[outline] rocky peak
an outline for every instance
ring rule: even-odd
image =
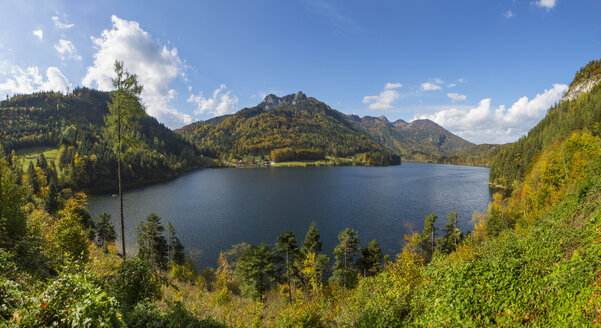
[[[570,88],[563,97],[562,101],[569,101],[578,98],[581,94],[589,92],[593,89],[594,85],[595,86],[601,82],[601,76],[597,76],[585,79],[574,85],[570,86]]]
[[[282,97],[277,97],[276,95],[272,94],[267,95],[263,100],[258,106],[266,110],[267,110],[283,106],[295,105],[300,102],[307,99],[307,96],[303,92],[299,91],[299,92]]]

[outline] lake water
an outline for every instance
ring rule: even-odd
[[[135,252],[136,226],[153,211],[162,217],[164,225],[168,220],[173,224],[181,241],[200,266],[214,266],[220,250],[228,250],[233,245],[241,242],[273,244],[280,233],[291,229],[301,243],[308,228],[313,220],[320,231],[325,251],[330,257],[337,242],[337,234],[347,227],[355,229],[364,245],[375,238],[386,253],[393,254],[400,250],[404,234],[422,230],[425,216],[435,212],[439,218],[439,226],[444,226],[444,219],[453,208],[457,209],[460,228],[464,231],[472,229],[471,219],[474,211],[485,211],[492,194],[487,186],[489,168],[418,163],[404,163],[400,166],[380,167],[325,167],[246,169],[206,169],[193,172],[168,182],[135,189],[124,192],[127,253]],[[118,199],[108,195],[90,195],[89,209],[94,217],[105,211],[112,214],[118,232]]]

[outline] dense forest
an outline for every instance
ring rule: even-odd
[[[415,120],[409,123],[402,120],[398,120],[394,122],[389,122],[384,116],[378,117],[371,117],[367,116],[360,118],[354,115],[346,116],[348,121],[366,134],[372,137],[387,149],[401,156],[405,161],[441,162],[445,157],[455,155],[460,160],[464,158],[455,154],[475,145],[453,134],[437,124],[429,120]]]
[[[486,166],[490,166],[493,159],[507,144],[500,145],[496,144],[482,144],[478,145],[474,145],[468,148],[462,150],[452,155],[446,155],[442,156],[436,160],[437,163],[461,165]]]
[[[454,156],[455,163],[488,165],[489,156],[480,155],[473,151],[470,158],[463,161],[464,157],[455,154],[474,145],[451,133],[430,120],[418,120],[408,123],[401,120],[390,122],[384,117],[359,117],[355,115],[346,115],[313,98],[308,98],[301,92],[279,98],[274,95],[267,96],[264,101],[255,107],[243,109],[237,113],[195,123],[178,130],[183,135],[189,138],[214,156],[225,160],[251,158],[268,159],[272,150],[290,148],[296,151],[303,149],[315,149],[322,150],[326,157],[349,158],[354,165],[388,165],[400,163],[400,157],[405,160],[441,162],[448,156]],[[350,163],[345,161],[328,161],[332,163]],[[360,160],[360,158],[371,157],[370,161]]]
[[[563,101],[551,108],[545,118],[524,137],[502,149],[498,155],[494,157],[491,163],[490,182],[513,190],[519,182],[524,179],[534,160],[543,149],[560,140],[566,140],[574,130],[585,130],[597,137],[601,131],[601,85],[597,84],[590,92],[583,93],[575,99]],[[592,61],[587,65],[579,70],[570,86],[570,90],[582,82],[584,78],[594,78],[601,77],[600,61]],[[563,155],[554,160],[561,161],[565,160]]]
[[[545,119],[519,142],[500,151],[492,162],[501,163],[518,145],[532,157],[521,173],[513,175],[510,195],[495,194],[486,212],[473,214],[474,231],[460,231],[457,226],[458,216],[451,208],[444,221],[433,215],[426,216],[422,232],[406,236],[403,250],[393,257],[385,257],[377,242],[361,243],[359,232],[349,229],[341,231],[333,254],[323,254],[319,232],[315,225],[310,226],[302,241],[289,231],[284,232],[271,244],[239,244],[221,253],[217,268],[198,271],[185,252],[168,220],[151,213],[138,226],[138,255],[124,259],[119,257],[114,243],[115,231],[107,214],[93,219],[85,208],[86,195],[53,185],[53,168],[42,160],[34,166],[34,177],[24,170],[19,156],[5,154],[0,157],[0,318],[3,326],[69,326],[86,327],[109,326],[146,327],[371,327],[594,326],[600,324],[601,292],[601,242],[601,138],[598,96],[601,90],[598,86],[588,93],[552,108]],[[522,162],[511,161],[503,166],[517,173]]]
[[[105,117],[108,113],[109,93],[83,88],[78,88],[66,96],[59,93],[45,92],[28,95],[17,95],[0,103],[0,142],[7,153],[32,147],[47,146],[58,148],[58,161],[49,163],[58,174],[61,183],[80,190],[84,189],[107,188],[115,185],[116,157],[107,142],[105,130]],[[139,125],[137,132],[138,148],[124,169],[124,183],[130,185],[162,180],[173,177],[187,170],[213,164],[211,160],[204,157],[199,149],[184,138],[176,134],[152,117],[146,115],[138,119]]]
[[[309,98],[298,92],[297,100],[292,103],[293,95],[286,96],[281,99],[274,96],[265,99],[273,99],[278,103],[274,105],[266,101],[255,107],[243,109],[235,114],[222,119],[196,123],[183,128],[177,131],[192,140],[202,148],[207,149],[216,157],[226,160],[243,158],[248,155],[269,158],[272,151],[289,148],[297,152],[303,149],[311,149],[323,151],[326,156],[347,158],[358,154],[372,152],[388,153],[386,149],[370,137],[364,134],[345,120],[342,113],[333,110],[327,105],[313,98]],[[396,164],[383,162],[378,165]],[[386,159],[391,156],[381,156]]]

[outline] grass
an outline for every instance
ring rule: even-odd
[[[310,160],[304,161],[299,161],[281,162],[275,163],[270,166],[274,167],[296,167],[319,166],[338,166],[353,165],[353,160],[349,158],[331,157],[327,155],[326,159],[315,161]]]
[[[33,147],[19,150],[14,153],[22,159],[23,159],[23,168],[26,169],[28,168],[30,162],[36,163],[36,161],[40,158],[40,154],[43,153],[49,163],[52,162],[56,162],[58,155],[59,148],[54,147]]]

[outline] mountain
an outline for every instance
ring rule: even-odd
[[[512,189],[517,181],[522,181],[529,169],[533,160],[538,157],[542,150],[559,139],[564,140],[568,138],[573,131],[580,130],[588,131],[594,135],[600,135],[601,129],[601,60],[591,62],[577,72],[566,94],[561,102],[549,110],[547,115],[524,137],[504,148],[492,159],[490,174],[490,183]]]
[[[368,116],[361,118],[355,115],[346,115],[313,98],[309,98],[302,91],[282,97],[268,95],[258,106],[243,109],[235,114],[194,123],[176,131],[197,143],[200,147],[210,149],[215,156],[222,157],[253,155],[265,156],[275,149],[286,148],[323,150],[328,155],[338,157],[347,157],[368,152],[390,152],[401,156],[407,160],[437,161],[442,158],[474,145],[451,133],[432,121],[426,120],[418,120],[408,123],[401,120],[391,123],[383,116],[377,118]]]
[[[78,88],[68,95],[50,92],[46,92],[15,96],[0,103],[0,141],[6,151],[27,149],[31,147],[47,146],[59,148],[59,167],[68,183],[77,188],[96,188],[114,185],[115,157],[103,137],[104,117],[108,112],[109,93],[85,88]],[[130,161],[124,173],[124,181],[129,184],[137,184],[166,179],[192,168],[204,165],[205,160],[197,147],[150,116],[145,116],[139,120],[141,128],[138,135],[142,142],[142,148]]]
[[[398,120],[394,122],[389,122],[385,116],[375,117],[366,116],[361,118],[355,115],[351,115],[346,118],[353,124],[391,151],[401,155],[404,160],[433,161],[439,161],[442,157],[451,155],[475,145],[453,134],[436,123],[429,120],[416,120],[409,123],[402,120]]]
[[[479,145],[475,145],[457,152],[451,155],[445,155],[438,160],[439,163],[461,165],[489,166],[493,158],[508,144],[481,144]]]
[[[297,150],[308,149],[323,151],[327,156],[342,157],[351,157],[359,154],[370,153],[377,153],[388,154],[385,148],[371,137],[363,132],[360,128],[350,123],[344,114],[332,109],[327,105],[313,98],[309,98],[301,92],[280,98],[274,95],[269,95],[257,106],[250,108],[245,108],[232,115],[195,123],[177,130],[177,132],[189,138],[202,148],[206,148],[216,156],[222,158],[241,157],[249,155],[256,156],[268,156],[272,150],[288,148]]]

